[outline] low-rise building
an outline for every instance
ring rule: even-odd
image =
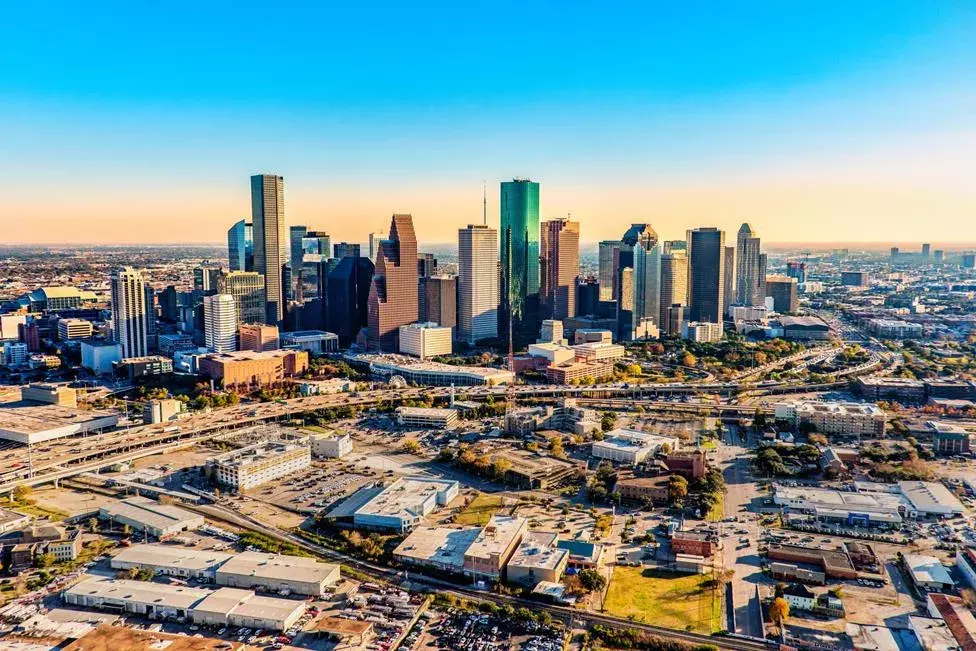
[[[349,356],[351,363],[368,364],[371,373],[379,377],[388,378],[399,376],[412,384],[435,386],[494,386],[508,383],[514,381],[514,373],[507,370],[487,367],[469,366],[455,366],[402,355],[382,354],[362,354]]]
[[[397,422],[401,427],[416,428],[433,428],[444,429],[456,427],[458,420],[457,410],[448,408],[397,407],[396,412]]]
[[[147,424],[152,424],[170,421],[178,418],[184,412],[184,403],[176,399],[154,399],[148,401],[145,405],[143,415],[143,422]]]
[[[356,385],[353,381],[340,378],[333,378],[326,380],[303,380],[298,383],[300,392],[303,396],[324,395],[334,394],[353,391]]]
[[[816,595],[802,584],[796,583],[787,586],[783,591],[783,597],[789,604],[791,610],[796,610],[812,612],[815,605]]]
[[[571,348],[558,343],[548,342],[537,343],[529,344],[527,351],[529,356],[543,358],[550,364],[563,364],[568,363],[576,359],[576,352]]]
[[[923,335],[924,329],[921,324],[894,319],[877,318],[879,319],[869,319],[866,324],[869,330],[875,335],[882,338],[901,339],[918,338]]]
[[[619,359],[623,357],[625,353],[625,349],[622,345],[604,342],[589,342],[572,346],[576,359],[580,361],[591,362],[595,362]]]
[[[576,540],[559,540],[556,544],[557,548],[565,550],[569,552],[569,557],[566,564],[570,568],[579,570],[588,569],[596,569],[603,566],[606,547],[601,543]]]
[[[925,401],[926,395],[925,385],[922,381],[906,378],[883,376],[860,376],[855,381],[855,385],[859,394],[866,399],[876,401],[895,401],[905,403],[920,403]]]
[[[602,381],[613,376],[614,364],[609,361],[587,362],[576,361],[547,366],[546,372],[547,379],[550,383],[564,385],[585,382],[594,382]]]
[[[198,367],[201,374],[211,378],[224,387],[232,387],[237,386],[246,387],[267,385],[304,373],[308,367],[308,353],[302,350],[284,349],[259,352],[247,351],[208,354],[199,359]]]
[[[340,576],[340,569],[339,565],[322,562],[314,558],[276,554],[263,552],[243,552],[233,556],[216,569],[215,580],[218,585],[285,594],[292,594],[308,596],[321,596],[338,583]]]
[[[425,322],[399,326],[399,353],[410,355],[423,359],[451,354],[453,340],[451,327],[442,327],[433,322]]]
[[[937,421],[926,421],[926,429],[932,433],[932,445],[933,451],[936,455],[947,456],[971,453],[971,436],[969,431],[952,423]]]
[[[917,554],[904,554],[903,559],[904,566],[912,583],[922,592],[943,592],[953,588],[955,584],[948,570],[937,557]]]
[[[303,331],[285,332],[279,335],[280,344],[282,348],[298,349],[313,355],[320,355],[331,352],[337,352],[339,348],[338,335],[328,332],[317,330],[307,330]]]
[[[459,488],[457,481],[420,477],[402,477],[386,486],[371,486],[362,488],[326,514],[326,518],[339,524],[349,524],[358,528],[406,533],[411,531],[421,524],[423,519],[437,508],[445,506],[457,497]]]
[[[302,601],[260,596],[251,591],[232,588],[209,589],[162,583],[100,578],[87,579],[66,589],[62,594],[66,603],[84,608],[99,608],[159,619],[170,619],[193,622],[200,625],[229,626],[278,631],[286,630],[294,625],[305,612],[306,603]]]
[[[970,547],[961,547],[957,549],[955,560],[955,566],[965,582],[971,588],[976,589],[976,553]]]
[[[147,377],[156,377],[173,374],[173,362],[172,358],[156,355],[147,355],[149,356],[127,358],[121,359],[113,364],[114,374],[119,377],[132,381]]]
[[[672,473],[680,475],[689,480],[693,480],[700,479],[705,476],[707,469],[706,455],[704,451],[700,450],[682,451],[678,451],[667,454],[663,461],[668,470]]]
[[[347,434],[341,434],[334,432],[325,434],[314,434],[309,437],[311,448],[312,457],[329,458],[341,458],[353,451],[353,443],[351,437]]]
[[[718,537],[713,534],[691,531],[679,531],[672,532],[671,543],[672,554],[687,554],[701,556],[707,558],[713,556],[720,546]]]
[[[30,516],[16,511],[0,508],[0,535],[13,531],[25,528],[30,522]]]
[[[22,400],[0,404],[0,439],[17,442],[27,446],[54,439],[110,429],[118,425],[119,417],[117,413],[98,410],[84,410],[53,404],[42,403],[30,400]]]
[[[597,458],[610,460],[619,463],[634,465],[641,463],[650,455],[654,454],[666,447],[667,452],[677,451],[679,444],[678,438],[661,436],[628,429],[615,429],[606,433],[603,440],[593,442],[591,446],[591,455]]]
[[[854,436],[883,436],[886,419],[885,413],[877,405],[871,404],[834,402],[795,401],[775,404],[775,419],[786,421],[795,428],[808,426],[818,433]]]
[[[121,345],[113,342],[91,340],[81,342],[80,346],[82,367],[97,375],[109,375],[113,373],[115,363],[122,359],[122,350]]]
[[[77,408],[77,394],[76,390],[66,386],[51,384],[39,384],[35,383],[21,388],[21,400],[37,403],[57,405],[62,407],[73,408]]]
[[[593,342],[606,343],[612,343],[612,331],[610,330],[587,328],[579,328],[574,331],[574,344],[580,344]]]
[[[620,476],[615,483],[614,491],[620,494],[621,499],[627,501],[650,502],[658,505],[667,504],[669,500],[669,476],[665,475],[650,477]]]
[[[214,581],[217,568],[231,558],[232,554],[215,551],[168,545],[138,544],[123,549],[111,558],[110,563],[111,568],[117,570],[127,570],[131,568],[149,569],[157,574],[182,578],[191,578],[204,581]]]
[[[508,561],[506,576],[508,582],[534,586],[541,581],[552,582],[558,582],[567,568],[570,554],[568,550],[544,544],[538,538],[529,533]]]
[[[218,482],[235,490],[247,490],[301,471],[311,466],[311,449],[308,443],[262,442],[215,456],[207,461],[206,466]]]
[[[465,551],[463,565],[465,573],[477,579],[484,578],[492,580],[500,577],[507,563],[528,531],[528,519],[519,517],[493,515]]]
[[[58,322],[58,334],[60,340],[65,341],[73,339],[79,339],[90,338],[93,333],[93,327],[91,322],[83,319],[60,319]]]
[[[783,332],[783,339],[798,341],[824,341],[830,338],[830,328],[828,324],[817,316],[783,316],[778,319],[779,325]]]
[[[681,327],[681,339],[702,343],[708,343],[720,341],[723,336],[723,323],[704,322],[684,321]]]
[[[127,525],[134,530],[161,539],[174,535],[182,531],[196,529],[204,525],[204,517],[176,506],[162,504],[150,499],[136,496],[128,498],[99,508],[99,517],[110,521],[116,525]]]
[[[971,651],[976,648],[976,617],[970,607],[965,604],[961,598],[943,594],[931,593],[926,596],[928,614],[932,617],[944,621],[956,643],[956,648],[962,651]]]

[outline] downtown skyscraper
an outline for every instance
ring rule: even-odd
[[[642,238],[633,248],[633,286],[632,325],[629,339],[641,339],[659,336],[661,316],[662,246],[656,239]]]
[[[764,302],[763,278],[764,272],[759,236],[748,223],[743,223],[738,232],[737,237],[735,259],[736,292],[734,298],[735,304],[747,306],[762,306]]]
[[[616,288],[615,282],[617,269],[616,264],[622,243],[618,240],[607,240],[599,242],[598,257],[599,301],[605,301],[616,300],[615,292]]]
[[[148,313],[144,278],[140,272],[130,267],[114,269],[110,276],[112,327],[115,342],[121,345],[123,358],[143,357],[148,353]]]
[[[497,271],[498,249],[498,232],[485,225],[469,225],[458,231],[457,325],[456,336],[458,340],[474,345],[477,341],[496,337],[498,333],[498,275]]]
[[[578,281],[580,265],[579,261],[580,223],[564,219],[543,222],[541,226],[540,259],[540,300],[543,318],[562,320],[576,315],[576,286]]]
[[[367,311],[367,349],[390,353],[398,351],[399,326],[415,323],[419,317],[418,294],[418,246],[411,215],[405,214],[396,214],[392,216],[389,237],[379,242],[373,278],[371,283]]]
[[[687,320],[722,323],[725,306],[725,232],[713,227],[704,227],[687,231],[688,273],[688,303]]]
[[[242,219],[233,225],[228,231],[228,247],[229,267],[231,271],[252,271],[254,263],[253,232],[253,224]]]
[[[204,298],[203,306],[204,310],[204,320],[205,344],[209,352],[219,353],[237,351],[237,337],[238,321],[234,297],[229,294],[215,294]]]
[[[254,251],[254,270],[263,276],[265,283],[266,312],[265,323],[277,325],[283,320],[285,295],[284,278],[284,266],[289,260],[289,242],[286,237],[283,188],[283,176],[263,174],[251,176],[251,190]]]
[[[666,246],[661,259],[660,320],[658,324],[661,335],[674,335],[680,333],[681,324],[672,317],[681,310],[671,309],[676,306],[685,307],[687,303],[688,265],[686,250],[682,248],[671,248]]]
[[[615,338],[619,341],[632,340],[634,329],[635,269],[634,270],[635,250],[639,247],[648,251],[658,243],[658,234],[647,224],[640,223],[631,225],[620,240],[620,246],[616,249],[614,263],[615,273],[616,321]]]
[[[524,178],[501,183],[500,202],[500,246],[501,280],[498,331],[499,338],[507,343],[510,336],[515,348],[522,348],[537,339],[540,325],[539,268],[540,243],[539,200],[539,184]]]

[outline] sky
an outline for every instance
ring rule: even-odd
[[[618,238],[631,222],[650,222],[663,238],[679,238],[692,226],[718,226],[733,232],[747,220],[766,242],[976,242],[976,4],[972,2],[747,0],[736,2],[352,2],[33,2],[0,4],[0,128],[0,242],[61,243],[219,243],[232,223],[250,214],[249,176],[258,172],[283,175],[287,221],[329,231],[334,240],[365,241],[368,232],[387,230],[393,212],[411,212],[421,242],[455,242],[457,228],[482,219],[482,192],[487,183],[489,224],[498,223],[498,183],[517,176],[541,182],[541,216],[577,219],[584,242]]]

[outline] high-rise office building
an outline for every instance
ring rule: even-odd
[[[576,288],[580,269],[579,256],[580,232],[579,223],[565,219],[558,219],[541,223],[540,246],[540,300],[542,316],[560,320],[576,316]]]
[[[387,352],[398,352],[399,326],[417,322],[419,314],[418,304],[417,241],[411,215],[397,214],[392,216],[389,238],[380,242],[369,296],[368,307],[367,348]]]
[[[112,329],[116,343],[120,344],[123,358],[140,357],[147,355],[148,351],[147,338],[147,312],[145,300],[145,283],[141,272],[130,267],[113,269],[110,279],[111,297]]]
[[[976,268],[976,254],[970,253],[963,253],[960,259],[960,266],[965,269],[972,269]]]
[[[348,257],[356,258],[360,257],[360,245],[358,244],[343,242],[338,242],[333,245],[333,258],[340,259]],[[373,257],[370,261],[375,261]]]
[[[685,315],[686,320],[722,323],[725,301],[724,293],[725,281],[725,233],[715,227],[704,227],[687,231],[688,251],[688,308]]]
[[[275,175],[262,174],[251,177],[252,216],[254,247],[254,270],[263,276],[265,284],[266,323],[277,325],[283,319],[284,313],[285,288],[284,283],[284,266],[289,260],[289,243],[286,238],[285,223],[283,177]]]
[[[480,340],[497,337],[498,332],[498,307],[499,303],[498,284],[498,232],[484,225],[469,225],[458,230],[458,276],[457,283],[458,293],[457,340],[473,344]]]
[[[931,252],[931,245],[928,243],[923,243],[921,246],[921,256],[926,262],[930,258]]]
[[[251,223],[242,219],[233,225],[228,231],[228,247],[229,267],[230,271],[253,271],[253,228]]]
[[[222,268],[220,264],[206,261],[199,266],[193,269],[193,289],[200,292],[202,296],[214,295],[217,291],[217,279],[222,272]]]
[[[794,278],[801,284],[806,282],[806,266],[804,262],[789,261],[787,262],[786,273],[787,277]]]
[[[314,254],[329,257],[332,251],[331,238],[329,234],[323,231],[308,230],[302,238],[301,245],[302,254]]]
[[[766,286],[767,296],[773,298],[773,308],[776,312],[783,313],[794,313],[799,309],[797,279],[786,276],[774,276],[767,277],[766,282]]]
[[[735,262],[736,256],[736,246],[726,246],[724,250],[725,251],[724,268],[724,283],[723,294],[725,298],[723,305],[723,315],[728,311],[728,307],[734,300],[736,293],[736,266]]]
[[[145,296],[146,318],[147,348],[152,351],[156,350],[157,324],[158,317],[155,298],[156,293],[153,287],[146,283],[144,287]]]
[[[648,251],[655,246],[659,240],[657,233],[647,224],[632,224],[621,239],[621,246],[616,252],[614,265],[617,275],[615,279],[616,313],[616,325],[615,338],[619,341],[626,341],[632,338],[634,320],[633,316],[634,300],[634,255],[635,247],[641,247]]]
[[[604,301],[616,300],[615,289],[616,270],[615,263],[622,243],[618,240],[608,240],[599,242],[598,262],[599,300]]]
[[[425,309],[420,315],[419,320],[425,322],[432,322],[444,327],[452,328],[454,334],[457,323],[457,278],[453,276],[439,275],[426,278],[423,284],[425,294],[423,303]]]
[[[219,353],[237,351],[237,334],[238,324],[234,297],[229,294],[215,294],[204,298],[205,345],[209,351]]]
[[[436,274],[437,266],[437,261],[434,255],[429,253],[419,253],[417,266],[418,270],[418,312],[422,321],[428,321],[425,316],[427,311],[426,304],[426,283],[427,279]]]
[[[676,335],[680,333],[681,323],[672,323],[671,316],[675,305],[685,306],[687,302],[688,268],[687,263],[687,255],[685,249],[672,249],[661,256],[661,291],[660,295],[661,317],[659,328],[661,334]]]
[[[576,290],[576,316],[583,316],[596,315],[600,301],[599,297],[601,288],[596,278],[589,277],[577,283]]]
[[[763,304],[764,294],[761,290],[762,284],[762,279],[760,258],[761,254],[760,239],[748,223],[743,223],[738,231],[735,252],[735,294],[729,296],[726,302],[734,301],[737,305],[759,306]]]
[[[291,272],[291,285],[287,288],[289,297],[296,298],[298,293],[297,288],[301,281],[301,268],[304,251],[303,245],[303,241],[308,231],[307,225],[293,225],[288,228],[289,238],[289,261]]]
[[[524,178],[501,183],[500,204],[500,256],[502,276],[498,322],[498,335],[506,343],[510,336],[515,348],[521,348],[535,341],[539,328],[540,319],[539,306],[539,257],[540,251],[539,184]]]
[[[370,260],[375,263],[376,255],[378,251],[379,244],[386,236],[386,234],[381,232],[376,232],[372,233],[369,233],[368,239],[369,255]],[[335,256],[339,258],[343,256]]]
[[[662,247],[658,240],[644,237],[633,248],[633,277],[634,295],[632,309],[632,323],[629,339],[639,339],[658,336],[661,316],[661,277]]]
[[[337,265],[327,276],[328,329],[339,337],[339,346],[344,348],[350,345],[356,338],[361,329],[367,325],[368,302],[374,267],[372,261],[365,257],[356,256],[339,258]]]
[[[219,276],[217,283],[217,290],[219,294],[229,294],[234,298],[236,318],[239,324],[264,323],[267,314],[265,294],[265,282],[262,276],[256,272],[234,271]]]

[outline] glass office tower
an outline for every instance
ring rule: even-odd
[[[540,251],[539,184],[526,179],[517,179],[501,184],[500,218],[501,228],[500,256],[502,285],[500,289],[500,300],[498,326],[499,337],[506,343],[509,338],[509,322],[512,329],[512,339],[516,348],[521,348],[536,340],[539,333],[539,259]]]

